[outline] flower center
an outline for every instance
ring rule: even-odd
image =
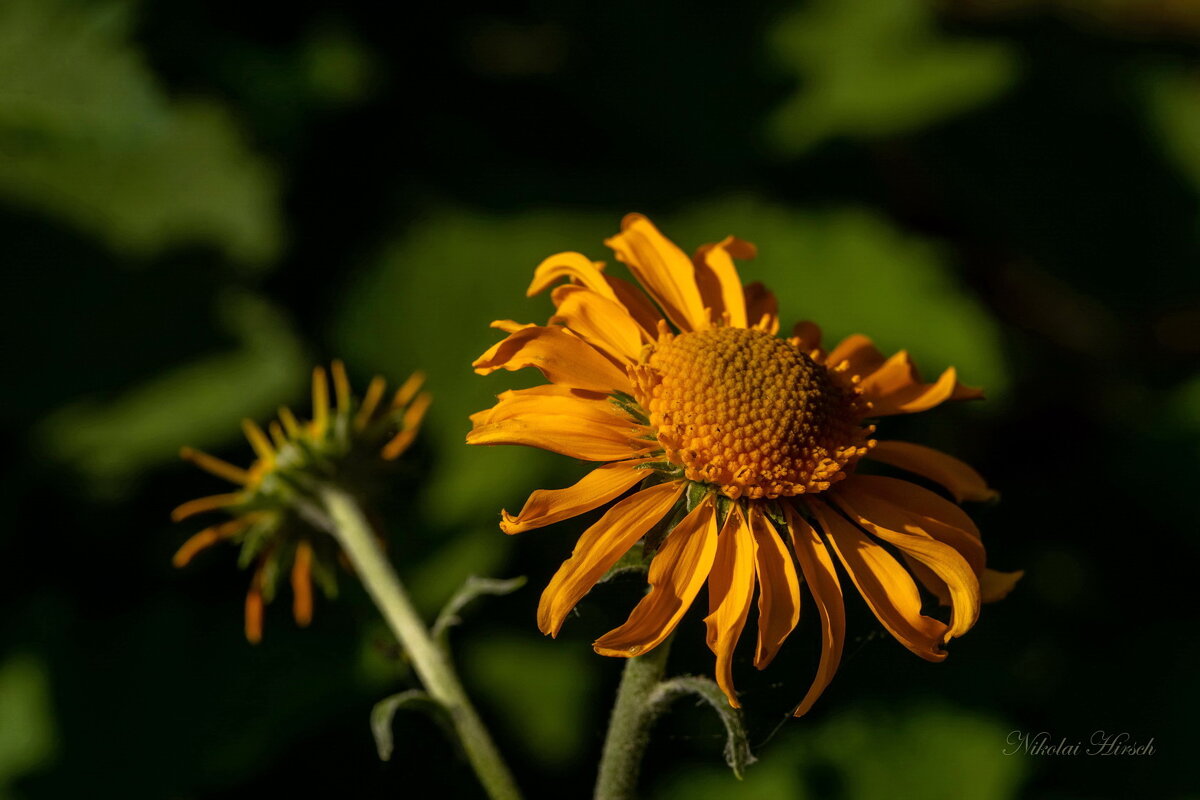
[[[786,341],[759,330],[724,327],[676,335],[666,334],[632,371],[641,406],[647,410],[669,460],[684,468],[687,479],[719,485],[728,497],[770,498],[822,491],[845,476],[845,469],[874,443],[867,438],[873,430],[860,425],[864,410],[853,387],[837,382],[827,369]]]

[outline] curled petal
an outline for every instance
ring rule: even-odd
[[[624,624],[604,635],[592,645],[599,655],[630,657],[637,656],[657,646],[672,632],[691,604],[708,577],[716,553],[717,535],[714,502],[710,494],[676,526],[652,561],[648,572],[649,592],[638,604]]]
[[[598,351],[578,337],[559,326],[532,326],[514,332],[483,354],[473,365],[477,374],[486,375],[500,369],[512,371],[531,366],[536,367],[552,383],[608,394],[614,391],[632,392],[632,386],[626,374]]]
[[[921,599],[916,584],[906,569],[881,546],[874,542],[830,507],[814,500],[809,504],[827,535],[831,546],[843,564],[855,585],[877,618],[898,641],[917,655],[931,661],[943,661],[947,654],[941,649],[949,629],[944,623],[921,614]]]
[[[783,504],[793,546],[805,580],[819,613],[822,630],[822,649],[816,676],[812,685],[794,712],[795,717],[807,713],[831,681],[839,666],[845,639],[845,614],[842,590],[831,555],[814,528],[796,512],[790,504]]]
[[[603,425],[631,425],[630,420],[619,413],[606,397],[553,384],[547,384],[526,389],[510,390],[501,393],[495,406],[470,416],[471,421],[477,426],[500,422],[532,414],[569,416]]]
[[[874,415],[883,416],[924,411],[949,400],[974,399],[983,396],[982,391],[958,383],[956,369],[950,366],[932,385],[923,382],[915,365],[906,351],[899,351],[876,370],[863,378],[861,385],[867,398],[874,404]]]
[[[998,494],[988,487],[986,482],[978,472],[964,462],[938,450],[920,445],[897,441],[881,441],[867,453],[867,457],[925,477],[945,487],[960,503],[966,501],[987,501],[995,498]]]
[[[925,531],[910,525],[898,531],[887,526],[869,512],[873,505],[869,496],[856,493],[852,486],[845,486],[835,493],[836,502],[860,527],[899,549],[902,553],[931,570],[948,588],[951,608],[951,623],[946,635],[947,639],[961,636],[969,630],[978,619],[980,604],[980,587],[978,578],[972,568],[959,552],[952,547],[936,540]]]
[[[573,486],[555,490],[536,490],[528,498],[518,515],[514,516],[502,510],[501,530],[507,534],[514,534],[541,527],[583,514],[613,500],[646,476],[645,470],[639,469],[639,465],[647,463],[647,459],[608,463],[591,471]]]
[[[549,322],[563,324],[592,345],[600,349],[620,363],[636,363],[643,344],[641,330],[623,305],[614,300],[610,300],[583,287],[567,285],[556,288],[552,295],[557,311]]]
[[[708,579],[709,614],[705,619],[708,646],[716,656],[715,679],[733,708],[740,707],[732,681],[732,659],[734,650],[746,623],[754,591],[756,544],[740,508],[735,504],[728,514],[717,540],[716,553]]]
[[[641,491],[616,504],[581,535],[571,556],[558,570],[542,594],[538,610],[538,628],[546,634],[556,637],[566,616],[603,575],[652,527],[664,517],[681,495],[685,486],[683,480],[657,485]]]
[[[546,258],[535,270],[534,278],[527,290],[527,296],[531,297],[545,290],[557,280],[564,278],[574,281],[601,296],[613,301],[617,300],[602,271],[603,262],[594,262],[582,254],[575,252],[564,252]]]
[[[758,635],[754,666],[762,670],[772,661],[782,644],[798,623],[800,615],[799,579],[789,551],[764,514],[759,503],[752,503],[750,507],[750,525],[756,545],[756,572],[760,589],[758,605]]]
[[[625,264],[673,323],[685,332],[709,327],[690,259],[646,218],[639,214],[629,214],[623,219],[621,233],[606,240],[605,244],[613,249],[618,259]]]
[[[729,313],[731,327],[747,328],[746,303],[742,285],[733,258],[750,259],[756,255],[754,245],[730,235],[720,242],[700,246],[693,258],[696,280],[705,307],[712,310],[714,317],[720,318],[723,313]]]

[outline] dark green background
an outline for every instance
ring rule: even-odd
[[[1009,16],[911,0],[820,0],[807,4],[452,4],[171,2],[116,5],[47,0],[0,2],[0,233],[4,267],[3,532],[0,536],[0,798],[426,797],[479,796],[469,773],[431,722],[401,714],[394,762],[377,761],[366,720],[374,701],[412,684],[373,608],[349,579],[337,603],[319,602],[312,628],[296,630],[285,597],[268,609],[265,642],[253,648],[240,635],[245,582],[231,548],[217,548],[176,572],[169,556],[199,524],[170,525],[168,510],[221,484],[175,459],[185,442],[245,463],[239,418],[267,419],[280,402],[303,408],[307,369],[340,355],[360,388],[375,371],[395,381],[422,367],[436,399],[423,435],[380,502],[399,572],[430,616],[469,573],[530,577],[523,591],[475,606],[453,639],[463,674],[531,797],[586,797],[620,663],[593,655],[588,645],[636,601],[636,582],[597,589],[556,642],[539,636],[533,620],[538,594],[587,519],[507,539],[494,526],[501,505],[515,511],[531,488],[566,485],[583,466],[537,452],[466,448],[467,415],[525,377],[472,375],[469,361],[496,339],[490,319],[545,320],[550,302],[522,296],[536,262],[559,249],[610,259],[601,243],[628,210],[645,211],[686,249],[734,233],[757,242],[762,256],[742,271],[776,289],[785,323],[811,317],[833,338],[861,330],[890,350],[908,347],[929,375],[952,363],[991,399],[885,423],[880,435],[936,444],[974,463],[1004,495],[998,505],[975,509],[995,567],[1028,571],[1014,595],[985,614],[941,666],[921,662],[881,632],[859,598],[849,597],[850,639],[838,678],[807,719],[784,722],[812,676],[819,639],[810,608],[775,666],[759,676],[740,650],[735,670],[761,760],[738,785],[723,767],[717,719],[686,703],[659,727],[645,763],[645,795],[665,798],[1196,797],[1196,481],[1200,474],[1200,13],[1157,22],[1148,5],[1114,3],[1112,15],[1092,18],[1050,1]],[[1003,755],[1014,729],[1082,742],[1101,730],[1154,741],[1155,755],[1132,758]],[[678,635],[672,672],[710,671],[698,613]]]

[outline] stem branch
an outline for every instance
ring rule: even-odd
[[[356,501],[341,489],[323,484],[317,492],[331,522],[331,530],[357,572],[360,579],[410,658],[416,672],[429,695],[445,708],[459,737],[468,759],[490,798],[494,800],[519,800],[520,796],[509,770],[475,710],[471,704],[447,654],[433,639],[376,540]]]

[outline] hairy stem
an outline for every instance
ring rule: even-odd
[[[318,490],[319,498],[329,518],[329,528],[353,565],[360,579],[410,658],[416,672],[429,695],[445,709],[457,733],[468,759],[491,800],[519,800],[520,795],[509,770],[475,710],[471,704],[447,654],[433,639],[379,545],[357,502],[349,495],[336,487],[325,485]]]
[[[624,667],[604,744],[595,791],[595,800],[632,800],[636,795],[636,789],[643,755],[649,739],[650,728],[662,705],[650,701],[664,673],[671,643],[669,638],[645,655],[628,658]]]

